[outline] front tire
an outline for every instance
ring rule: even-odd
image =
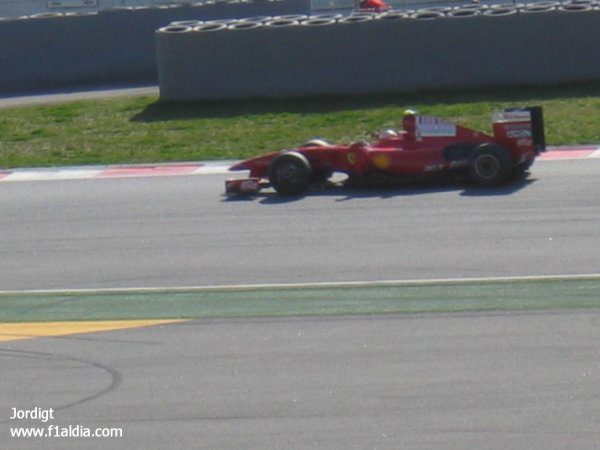
[[[482,144],[474,149],[469,156],[469,172],[470,176],[475,183],[481,186],[487,187],[497,185],[509,179],[512,173],[512,163],[511,158],[507,150],[495,144]]]
[[[274,189],[280,194],[288,196],[295,195],[299,195],[307,191],[311,184],[312,178],[312,170],[310,164],[303,154],[296,152],[286,152],[276,157],[271,163],[269,170],[269,180]]]
[[[331,143],[323,139],[317,138],[306,141],[299,147],[301,148],[314,147],[327,147],[332,145]]]

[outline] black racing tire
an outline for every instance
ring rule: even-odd
[[[521,180],[526,178],[529,174],[529,170],[532,165],[534,161],[530,160],[519,164],[514,167],[513,172],[513,177],[517,180]]]
[[[495,144],[488,143],[477,146],[469,155],[469,174],[472,179],[477,185],[486,187],[495,186],[504,182],[509,179],[512,174],[512,163],[511,158],[507,150]]]
[[[299,195],[307,191],[311,184],[312,180],[312,170],[309,162],[303,154],[296,152],[286,152],[276,157],[271,163],[269,169],[269,181],[273,188],[281,195],[290,196]]]

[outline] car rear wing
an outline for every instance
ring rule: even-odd
[[[520,147],[531,145],[536,153],[545,152],[546,147],[543,114],[542,107],[537,106],[531,107],[506,109],[502,111],[495,112],[492,117],[494,136],[501,141],[511,141]]]

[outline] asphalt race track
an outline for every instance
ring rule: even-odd
[[[600,313],[596,312],[425,315],[197,321],[135,330],[23,341],[0,346],[1,396],[0,442],[5,449],[109,449],[418,449],[525,448],[536,449],[595,449],[600,439],[599,395]],[[11,407],[55,407],[53,426],[123,429],[121,438],[10,438],[9,427],[42,427],[43,422],[7,420]]]
[[[145,328],[5,342],[0,343],[0,448],[183,449],[460,449],[473,448],[594,449],[600,441],[600,309],[370,316],[199,320]],[[335,189],[288,201],[269,194],[231,202],[223,198],[223,175],[12,183],[0,184],[0,290],[184,286],[600,273],[600,210],[599,159],[537,162],[529,181],[492,190],[482,190],[459,184],[405,187],[392,190],[353,191]],[[40,422],[8,420],[11,408],[56,408],[54,425],[123,428],[123,438],[10,438],[10,427],[46,425]]]
[[[487,191],[463,185],[416,186],[392,190],[352,191],[336,189],[297,199],[283,200],[272,194],[247,200],[227,201],[223,194],[224,175],[13,183],[0,184],[0,290],[186,286],[381,280],[600,273],[600,219],[600,159],[537,162],[528,181]]]

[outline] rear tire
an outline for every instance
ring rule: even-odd
[[[514,169],[514,178],[518,180],[521,179],[525,179],[529,174],[529,170],[532,165],[534,161],[532,160],[531,160],[517,165]]]
[[[478,185],[487,187],[497,185],[509,179],[512,173],[512,163],[511,158],[507,150],[495,144],[483,144],[473,149],[469,156],[469,173],[473,181]]]
[[[312,170],[310,164],[303,154],[296,152],[287,152],[276,157],[271,163],[269,170],[269,180],[274,189],[280,194],[288,196],[295,195],[299,195],[307,191],[311,184],[312,178]]]

